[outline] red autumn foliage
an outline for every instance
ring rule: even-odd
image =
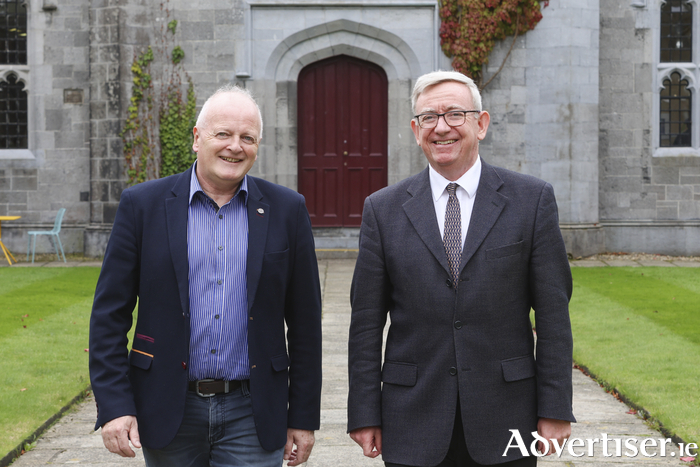
[[[532,29],[542,18],[539,1],[535,0],[441,0],[439,13],[442,21],[440,29],[441,46],[446,55],[453,58],[452,67],[481,83],[481,69],[488,61],[488,56],[497,41],[511,35],[520,34]]]

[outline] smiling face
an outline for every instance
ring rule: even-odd
[[[479,143],[486,135],[490,119],[488,112],[483,111],[478,114],[467,114],[465,124],[452,128],[445,121],[443,117],[439,118],[436,128],[421,129],[414,118],[410,123],[418,144],[422,149],[431,166],[446,179],[453,181],[458,179],[471,168],[476,161],[478,155]],[[420,95],[416,101],[416,114],[431,112],[440,114],[452,110],[475,110],[470,91],[465,84],[452,81],[447,81],[426,88]]]
[[[260,132],[260,117],[256,106],[248,97],[240,93],[226,92],[213,96],[206,108],[206,114],[193,129],[194,136],[193,149],[197,154],[196,174],[203,191],[220,205],[231,199],[246,174],[252,167],[257,157]]]

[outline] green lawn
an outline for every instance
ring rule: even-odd
[[[573,268],[574,292],[570,307],[574,339],[574,359],[635,403],[645,408],[667,428],[688,442],[700,442],[700,322],[700,268],[606,268]],[[99,268],[80,267],[76,268],[0,268],[0,434],[0,458],[89,385],[87,359],[89,313]]]
[[[645,409],[667,429],[688,442],[700,443],[700,322],[700,269],[652,267],[636,268],[576,268],[572,269],[574,281],[574,293],[570,306],[574,343],[574,360],[616,389],[629,400]]]
[[[89,318],[95,286],[100,268],[90,267],[64,268],[12,268],[0,269],[0,384],[0,449],[0,458],[9,452],[89,385],[88,366],[88,351]]]

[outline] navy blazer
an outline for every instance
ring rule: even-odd
[[[92,387],[99,407],[96,428],[120,416],[133,415],[137,417],[141,442],[146,448],[159,449],[169,445],[182,422],[187,388],[190,328],[189,314],[187,224],[191,168],[184,173],[140,184],[125,190],[121,197],[96,290],[90,325],[90,371]],[[249,240],[247,257],[248,331],[251,397],[257,433],[263,449],[274,450],[285,445],[287,428],[317,430],[320,422],[321,356],[321,304],[318,268],[310,222],[303,197],[292,190],[248,176],[248,204]],[[127,352],[127,333],[132,325],[133,311],[138,300],[138,313],[132,350]],[[288,344],[285,343],[285,322],[288,328]]]
[[[352,284],[352,312],[349,353],[348,431],[367,426],[382,426],[382,458],[387,462],[410,465],[436,465],[444,459],[449,447],[459,400],[468,450],[473,459],[482,464],[500,463],[522,457],[518,449],[509,449],[507,458],[502,456],[511,437],[510,429],[518,429],[529,447],[539,416],[572,421],[572,341],[568,310],[572,284],[566,252],[558,224],[557,208],[551,185],[535,178],[494,167],[484,163],[462,256],[457,292],[452,280],[435,213],[428,170],[369,196],[365,203],[360,239],[360,249]],[[391,322],[382,366],[382,333],[389,312]],[[536,311],[537,349],[535,360],[533,331],[529,316],[532,307]]]

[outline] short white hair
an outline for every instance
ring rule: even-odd
[[[233,94],[240,94],[249,98],[256,108],[258,113],[260,125],[260,133],[257,139],[262,139],[263,129],[263,123],[261,111],[259,106],[255,99],[249,90],[240,87],[236,85],[226,84],[215,91],[212,95],[207,98],[200,111],[196,123],[196,127],[200,129],[208,123],[208,111],[210,104],[215,97],[219,95],[228,93]]]
[[[480,93],[478,88],[472,79],[456,71],[445,71],[439,70],[419,76],[414,86],[411,98],[413,112],[417,114],[416,104],[419,97],[427,88],[445,82],[456,82],[461,83],[468,87],[471,93],[474,109],[468,109],[482,111],[482,105]]]

